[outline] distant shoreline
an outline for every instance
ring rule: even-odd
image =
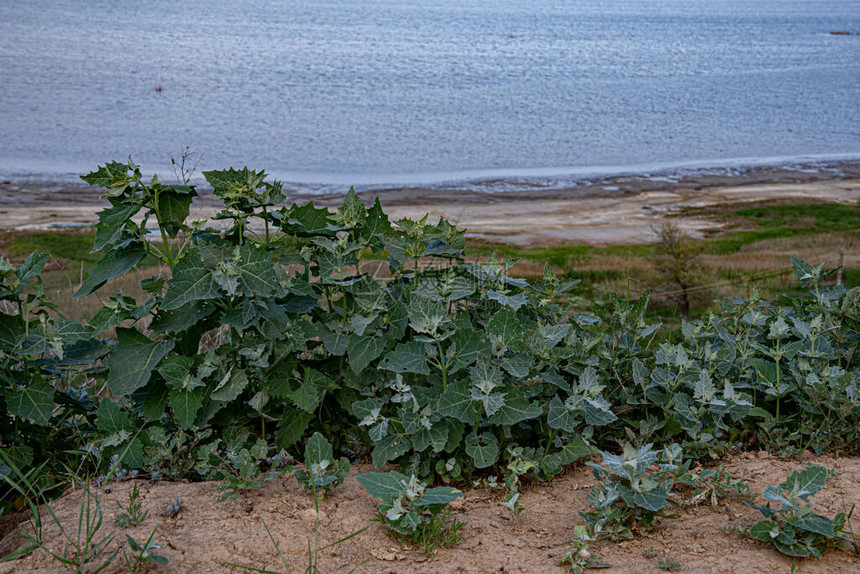
[[[668,214],[676,214],[688,207],[770,200],[860,202],[860,161],[752,167],[742,170],[689,171],[664,174],[617,175],[579,181],[567,188],[547,189],[539,187],[498,193],[453,188],[401,188],[359,192],[367,203],[378,197],[391,218],[431,216],[443,216],[467,229],[472,237],[526,246],[577,243],[597,245],[642,243],[654,241],[653,226]],[[13,230],[63,230],[92,227],[97,221],[96,213],[107,203],[99,198],[99,191],[80,182],[50,181],[17,182],[0,179],[0,227]],[[291,194],[287,201],[333,207],[340,203],[343,193],[317,195]],[[215,214],[217,200],[203,187],[191,213],[194,218],[208,218]],[[691,234],[701,236],[719,223],[701,219],[683,218],[678,220]]]

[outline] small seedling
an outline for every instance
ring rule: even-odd
[[[664,557],[659,560],[656,566],[662,570],[675,572],[681,570],[681,565],[671,556],[667,557]]]
[[[129,574],[138,572],[141,568],[145,568],[150,563],[165,565],[168,563],[168,559],[162,556],[156,554],[152,551],[161,548],[155,541],[154,537],[157,530],[157,525],[152,531],[145,543],[140,543],[130,536],[126,535],[127,542],[132,552],[131,557],[123,551],[123,557]]]
[[[165,511],[165,517],[174,517],[179,514],[182,509],[183,501],[182,497],[176,497],[175,500],[167,505]]]
[[[378,516],[374,520],[382,524],[388,533],[399,540],[422,547],[426,555],[431,556],[437,546],[448,548],[459,543],[462,539],[458,532],[466,523],[455,519],[449,519],[450,511],[448,504],[461,497],[463,492],[451,487],[440,487],[428,488],[414,476],[409,477],[393,471],[388,473],[371,473],[358,475],[357,480],[369,493],[382,501],[378,509]]]
[[[317,490],[322,494],[340,485],[350,472],[350,463],[344,456],[335,461],[331,444],[319,433],[315,433],[308,441],[305,451],[305,469],[296,470],[294,474],[299,484],[306,490]]]
[[[148,512],[143,510],[142,503],[138,502],[139,494],[137,482],[135,483],[132,490],[129,494],[129,500],[128,504],[125,508],[117,501],[117,505],[122,512],[115,517],[114,524],[122,528],[139,525],[146,519]]]
[[[582,574],[585,569],[592,569],[611,568],[610,564],[601,562],[588,551],[588,542],[594,541],[593,537],[589,535],[587,527],[579,525],[574,527],[575,538],[568,553],[555,565],[560,566],[567,566],[570,573],[575,574]]]
[[[752,502],[756,496],[751,493],[749,484],[741,479],[733,479],[729,470],[721,466],[716,469],[708,469],[702,470],[698,473],[692,472],[685,474],[678,479],[677,484],[691,486],[694,490],[693,497],[685,504],[697,505],[705,501],[709,501],[713,509],[717,507],[720,499],[735,495],[743,501]]]

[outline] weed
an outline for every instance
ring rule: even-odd
[[[593,556],[589,550],[588,543],[595,540],[590,536],[586,527],[578,524],[574,529],[575,538],[569,550],[556,565],[559,566],[566,566],[569,572],[573,574],[582,574],[585,569],[592,569],[611,568],[610,564],[600,562],[597,558]]]
[[[462,493],[458,490],[450,487],[440,487],[428,488],[413,476],[409,478],[400,473],[392,471],[388,473],[371,473],[358,475],[358,481],[370,494],[382,500],[376,520],[393,536],[412,545],[422,547],[426,555],[431,556],[437,547],[450,547],[460,542],[462,538],[458,533],[466,523],[450,517],[448,504],[461,497]]]
[[[662,570],[675,572],[681,570],[681,565],[676,561],[674,557],[670,556],[661,558],[656,565],[656,567]]]
[[[141,568],[146,568],[149,563],[164,565],[168,564],[168,559],[153,552],[161,547],[155,542],[155,535],[158,527],[154,527],[145,543],[140,543],[130,536],[126,535],[128,545],[132,552],[131,557],[123,550],[123,556],[127,569],[130,574],[139,572]]]
[[[298,482],[304,489],[318,491],[322,494],[340,485],[350,472],[350,463],[345,457],[335,460],[330,443],[319,433],[314,433],[308,441],[305,450],[305,469],[296,470],[294,474]]]
[[[129,495],[129,500],[127,506],[123,507],[118,501],[117,505],[122,512],[115,517],[114,524],[122,528],[139,525],[146,519],[148,512],[143,510],[142,502],[138,502],[139,493],[137,483],[134,483],[133,487]]]
[[[829,546],[836,546],[854,554],[859,550],[857,538],[844,531],[854,509],[853,505],[848,514],[840,513],[831,519],[812,512],[813,506],[808,500],[822,489],[832,472],[820,465],[808,464],[803,470],[792,472],[783,483],[776,487],[768,485],[764,490],[762,496],[769,501],[765,506],[748,505],[759,510],[767,518],[755,524],[749,529],[749,535],[758,540],[769,543],[780,552],[789,556],[800,557],[814,556],[819,558]],[[771,509],[771,502],[780,502],[780,509]]]
[[[606,537],[616,540],[633,538],[636,532],[648,528],[657,516],[676,517],[665,512],[669,504],[670,490],[679,471],[679,466],[674,463],[681,458],[681,449],[676,444],[662,452],[653,450],[651,444],[638,449],[625,444],[623,455],[619,456],[601,451],[604,460],[599,464],[587,462],[594,470],[594,475],[601,483],[601,488],[590,491],[587,498],[597,511],[579,514],[586,520],[595,537]],[[661,459],[659,472],[651,472],[647,469]]]
[[[168,504],[165,509],[165,516],[170,518],[178,515],[181,511],[183,507],[183,501],[182,497],[176,497],[174,501]]]

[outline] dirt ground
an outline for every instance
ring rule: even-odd
[[[403,574],[407,573],[564,572],[553,564],[565,554],[575,526],[584,523],[577,513],[590,508],[585,497],[595,482],[588,467],[578,466],[547,484],[531,484],[522,495],[523,512],[513,519],[497,504],[501,494],[483,489],[465,489],[465,499],[456,505],[456,517],[467,522],[460,545],[450,549],[440,549],[430,558],[387,537],[375,523],[360,535],[321,553],[319,572],[346,572],[367,560],[356,572]],[[261,521],[268,524],[293,572],[306,569],[308,541],[313,539],[315,517],[312,498],[290,476],[269,483],[235,501],[221,502],[216,483],[138,483],[144,507],[150,515],[142,525],[119,532],[114,545],[127,533],[142,541],[157,524],[157,540],[162,546],[160,554],[169,559],[168,565],[151,568],[150,572],[244,572],[224,564],[229,561],[284,572]],[[766,545],[737,533],[736,526],[753,524],[761,515],[732,497],[713,508],[708,504],[682,510],[678,520],[658,519],[653,530],[644,538],[618,543],[592,543],[591,551],[616,572],[661,572],[656,566],[660,558],[672,556],[684,572],[743,574],[754,572],[791,572],[792,561]],[[746,479],[758,493],[768,484],[780,484],[791,471],[813,461],[835,470],[837,474],[813,500],[817,512],[830,516],[860,504],[860,459],[810,455],[802,461],[786,461],[764,453],[744,453],[724,461],[734,477]],[[355,468],[346,482],[323,499],[320,505],[320,543],[329,544],[369,524],[377,502],[358,485],[354,475],[373,470],[366,466]],[[795,573],[860,573],[860,559],[838,550],[830,550],[822,559],[798,559]],[[0,567],[0,573],[63,572],[61,565],[39,552]],[[117,512],[116,501],[126,502],[131,483],[110,484],[102,499],[107,533]],[[65,525],[74,524],[80,503],[80,491],[70,493],[53,505]],[[165,506],[177,496],[184,498],[183,511],[173,519],[164,516]],[[61,548],[56,528],[47,528],[46,539],[53,548]],[[854,532],[860,533],[860,514],[850,521]],[[120,559],[107,572],[125,571]]]

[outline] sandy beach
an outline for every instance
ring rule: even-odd
[[[550,190],[538,188],[526,191],[496,193],[443,189],[392,189],[361,194],[370,203],[376,195],[392,219],[421,217],[426,213],[447,218],[468,231],[470,237],[525,246],[540,246],[567,243],[581,243],[593,245],[634,244],[654,241],[654,225],[669,215],[679,216],[674,220],[693,236],[703,236],[707,230],[719,227],[719,222],[685,214],[685,210],[723,204],[740,204],[764,201],[821,202],[855,203],[860,201],[860,162],[829,165],[753,168],[740,173],[719,175],[695,173],[671,177],[648,175],[610,177],[582,182],[574,187]],[[88,228],[96,224],[98,211],[108,203],[100,198],[98,190],[83,185],[1,181],[0,186],[0,227],[7,230],[54,230]],[[202,189],[191,211],[194,219],[208,219],[216,212],[217,199]],[[342,195],[310,196],[294,195],[288,200],[303,203],[311,201],[318,205],[337,206]],[[492,182],[487,182],[486,189],[492,189]]]

